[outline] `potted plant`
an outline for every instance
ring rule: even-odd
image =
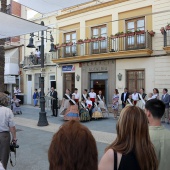
[[[90,43],[91,41],[91,40],[87,38],[88,39],[84,39],[84,43]]]
[[[73,44],[73,42],[68,42],[67,41],[66,46],[72,46]]]
[[[162,28],[160,30],[163,35],[165,31],[164,27],[160,27]]]
[[[149,34],[153,37],[155,34],[156,33],[152,30],[148,32],[150,33]]]
[[[61,47],[66,47],[67,45],[67,43],[65,42],[61,44]]]
[[[113,39],[118,38],[118,35],[117,34],[113,35],[111,34],[110,38]]]
[[[166,27],[165,28],[166,30],[170,30],[170,23],[167,23]]]
[[[92,42],[98,41],[98,38],[94,37],[92,37],[91,39],[91,43]]]
[[[100,41],[105,40],[107,38],[105,37],[99,36],[98,39]]]
[[[83,44],[84,43],[83,39],[79,39],[77,42],[77,44]]]
[[[126,36],[131,36],[135,35],[135,32],[129,31],[130,30],[126,31]]]
[[[135,30],[135,32],[136,35],[144,34],[145,32],[145,30],[142,30],[139,29]]]

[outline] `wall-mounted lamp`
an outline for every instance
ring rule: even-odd
[[[77,73],[76,80],[79,81],[80,79],[80,77]]]
[[[117,76],[119,81],[123,80],[122,79],[122,74],[120,72]]]

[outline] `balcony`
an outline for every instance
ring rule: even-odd
[[[152,37],[148,32],[144,32],[141,34],[134,33],[128,34],[126,34],[118,36],[114,36],[106,38],[102,37],[103,38],[90,39],[75,43],[67,47],[66,43],[64,47],[63,45],[57,47],[57,52],[55,52],[55,54],[56,58],[53,58],[53,62],[60,64],[61,63],[70,63],[86,61],[93,60],[101,60],[105,59],[122,58],[137,57],[146,56],[150,56],[152,52]]]
[[[6,9],[6,13],[9,14],[11,14],[11,4],[10,4],[8,5],[7,5]],[[3,12],[2,8],[0,8],[0,12]]]
[[[164,36],[164,50],[168,53],[170,53],[170,29],[165,31],[165,29],[163,34]]]
[[[36,67],[41,67],[41,59],[37,57],[35,56],[37,55],[32,54],[28,56],[26,56],[25,55],[24,60],[22,64],[23,69],[35,68]],[[44,66],[50,66],[55,65],[52,61],[52,59],[56,58],[55,53],[45,53],[44,56]]]

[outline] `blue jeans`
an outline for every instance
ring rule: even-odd
[[[34,101],[34,106],[36,106],[38,102],[38,99],[33,99]]]

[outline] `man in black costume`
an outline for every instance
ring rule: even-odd
[[[53,114],[51,115],[57,117],[58,113],[58,102],[57,93],[54,89],[54,87],[51,87],[50,97],[51,96],[52,97],[51,102],[51,109]]]

